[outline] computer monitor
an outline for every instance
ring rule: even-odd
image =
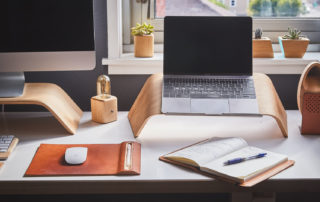
[[[16,73],[14,72],[35,71],[56,71],[79,70],[89,70],[94,68],[96,59],[95,57],[94,36],[93,0],[52,0],[48,1],[40,0],[1,0],[0,5],[0,97],[11,97],[18,96],[22,93],[21,86],[23,89],[24,78],[23,73]],[[16,90],[20,87],[20,93]]]

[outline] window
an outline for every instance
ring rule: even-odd
[[[235,7],[236,5],[236,0],[230,0],[230,7]]]
[[[148,7],[148,0],[121,0],[117,1],[107,1],[108,51],[108,58],[103,58],[102,65],[108,65],[108,73],[117,75],[122,74],[151,74],[163,72],[163,54],[158,53],[162,51],[163,31],[163,18],[155,16],[155,8],[156,0],[151,0]],[[308,46],[308,52],[302,59],[298,58],[296,59],[292,58],[288,59],[284,58],[281,53],[275,53],[275,58],[257,58],[253,59],[253,71],[268,74],[300,74],[309,63],[314,62],[319,62],[320,54],[319,42],[320,40],[320,17],[297,17],[254,17],[254,29],[258,27],[264,30],[265,35],[275,39],[286,32],[288,26],[299,28],[311,39],[312,44]],[[155,56],[151,58],[135,58],[132,53],[133,49],[132,39],[130,35],[130,27],[137,22],[143,22],[145,21],[150,22],[156,27],[155,37],[156,35]],[[276,52],[280,51],[279,46],[274,39],[273,50]],[[149,13],[150,20],[146,21]],[[238,1],[234,4],[237,6],[240,1]],[[220,2],[229,3],[226,0]],[[186,1],[190,2],[191,0],[179,0]],[[179,1],[177,0],[168,0],[171,1]],[[199,1],[201,0],[192,0]]]
[[[230,16],[253,16],[253,29],[262,28],[264,32],[264,36],[268,36],[274,44],[278,44],[278,36],[283,35],[287,32],[288,27],[298,28],[311,40],[311,44],[308,49],[308,51],[320,51],[320,0],[235,0],[148,0],[131,0],[133,1],[124,0],[124,4],[130,4],[131,12],[130,19],[130,23],[123,26],[132,26],[137,22],[148,22],[155,26],[155,44],[163,44],[163,18],[167,15],[183,15]],[[132,39],[129,34],[124,33],[124,37],[128,44],[132,43]],[[125,15],[129,12],[122,12]]]

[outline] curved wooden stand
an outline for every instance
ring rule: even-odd
[[[306,93],[320,93],[320,63],[318,62],[314,62],[312,63],[311,63],[306,67],[301,75],[298,86],[297,95],[297,99],[298,107],[301,113],[302,109],[303,99],[303,95]]]
[[[297,95],[297,99],[298,107],[302,115],[301,132],[303,134],[315,134],[320,135],[320,124],[319,126],[320,120],[320,62],[313,62],[308,65],[304,70],[300,78],[298,86]]]
[[[26,104],[39,105],[44,107],[50,111],[53,115],[63,126],[69,133],[74,134],[78,128],[79,122],[83,112],[77,105],[68,95],[65,91],[58,86],[54,84],[48,83],[25,83],[23,95],[19,97],[9,98],[0,98],[0,104]]]
[[[141,131],[144,127],[148,120],[154,115],[161,114],[162,85],[163,74],[154,74],[149,77],[145,83],[129,112],[128,117],[133,132],[135,137],[138,137]],[[270,78],[264,74],[259,73],[255,73],[253,76],[256,93],[257,98],[259,106],[259,112],[263,115],[267,115],[273,117],[276,121],[284,137],[288,136],[287,120],[287,116],[285,110],[277,93]]]

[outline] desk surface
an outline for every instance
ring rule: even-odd
[[[8,133],[17,136],[20,140],[19,144],[0,171],[0,194],[38,194],[45,193],[49,194],[74,193],[180,193],[188,192],[193,193],[227,192],[240,191],[319,191],[320,179],[320,136],[310,135],[300,135],[301,116],[298,111],[287,111],[288,116],[289,138],[284,138],[274,120],[268,116],[260,117],[185,116],[176,116],[160,115],[152,117],[138,138],[134,139],[127,117],[127,112],[119,112],[118,121],[107,124],[98,124],[91,121],[91,112],[85,112],[80,122],[79,129],[75,135],[69,135],[64,129],[50,114],[45,112],[19,113],[5,113],[6,121],[0,119],[0,132],[2,132],[5,124]],[[159,161],[158,157],[179,148],[213,136],[240,136],[246,139],[250,145],[256,146],[264,149],[285,154],[297,162],[294,166],[275,176],[251,188],[242,188],[204,176],[192,172],[188,170]],[[92,176],[70,177],[23,177],[40,143],[65,144],[117,143],[128,140],[136,140],[142,144],[141,176]]]

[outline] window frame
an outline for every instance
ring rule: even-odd
[[[278,43],[278,36],[284,35],[287,31],[287,27],[292,27],[300,29],[303,33],[303,34],[307,35],[311,42],[308,51],[315,52],[320,52],[320,18],[275,18],[253,18],[253,30],[261,27],[264,32],[264,36],[267,36],[271,39],[276,52],[280,51]],[[136,22],[140,23],[145,22],[151,23],[155,28],[154,34],[156,47],[155,48],[155,52],[162,52],[163,36],[163,19],[153,19],[154,13],[154,4],[155,0],[150,0],[150,18],[152,19],[147,19],[148,3],[144,3],[140,0],[138,3],[136,0],[123,0],[123,4],[126,4],[127,10],[123,12],[123,18],[131,18],[128,20],[123,25],[124,32],[123,36],[125,41],[123,49],[124,52],[131,52],[133,48],[129,46],[133,41],[131,35],[124,29],[126,28],[134,26]]]
[[[118,1],[107,1],[107,18],[108,40],[107,44],[108,48],[108,58],[102,58],[102,64],[107,66],[109,75],[135,75],[161,73],[163,64],[163,53],[155,53],[155,56],[151,58],[135,58],[132,52],[128,53],[123,53],[123,48],[127,46],[133,48],[133,44],[125,45],[122,44],[127,40],[122,40],[125,35],[123,27],[124,25],[129,30],[132,19],[129,18],[123,19],[122,15],[126,16],[131,13],[132,7],[127,7],[122,4],[128,2],[128,0]],[[320,52],[307,52],[304,58],[284,58],[281,53],[275,53],[275,58],[253,58],[253,71],[268,74],[301,74],[306,65],[312,62],[319,62]],[[125,14],[123,12],[123,7],[129,8],[129,12]],[[155,44],[155,51],[159,45],[161,50],[162,44]],[[126,25],[123,23],[129,23]]]

